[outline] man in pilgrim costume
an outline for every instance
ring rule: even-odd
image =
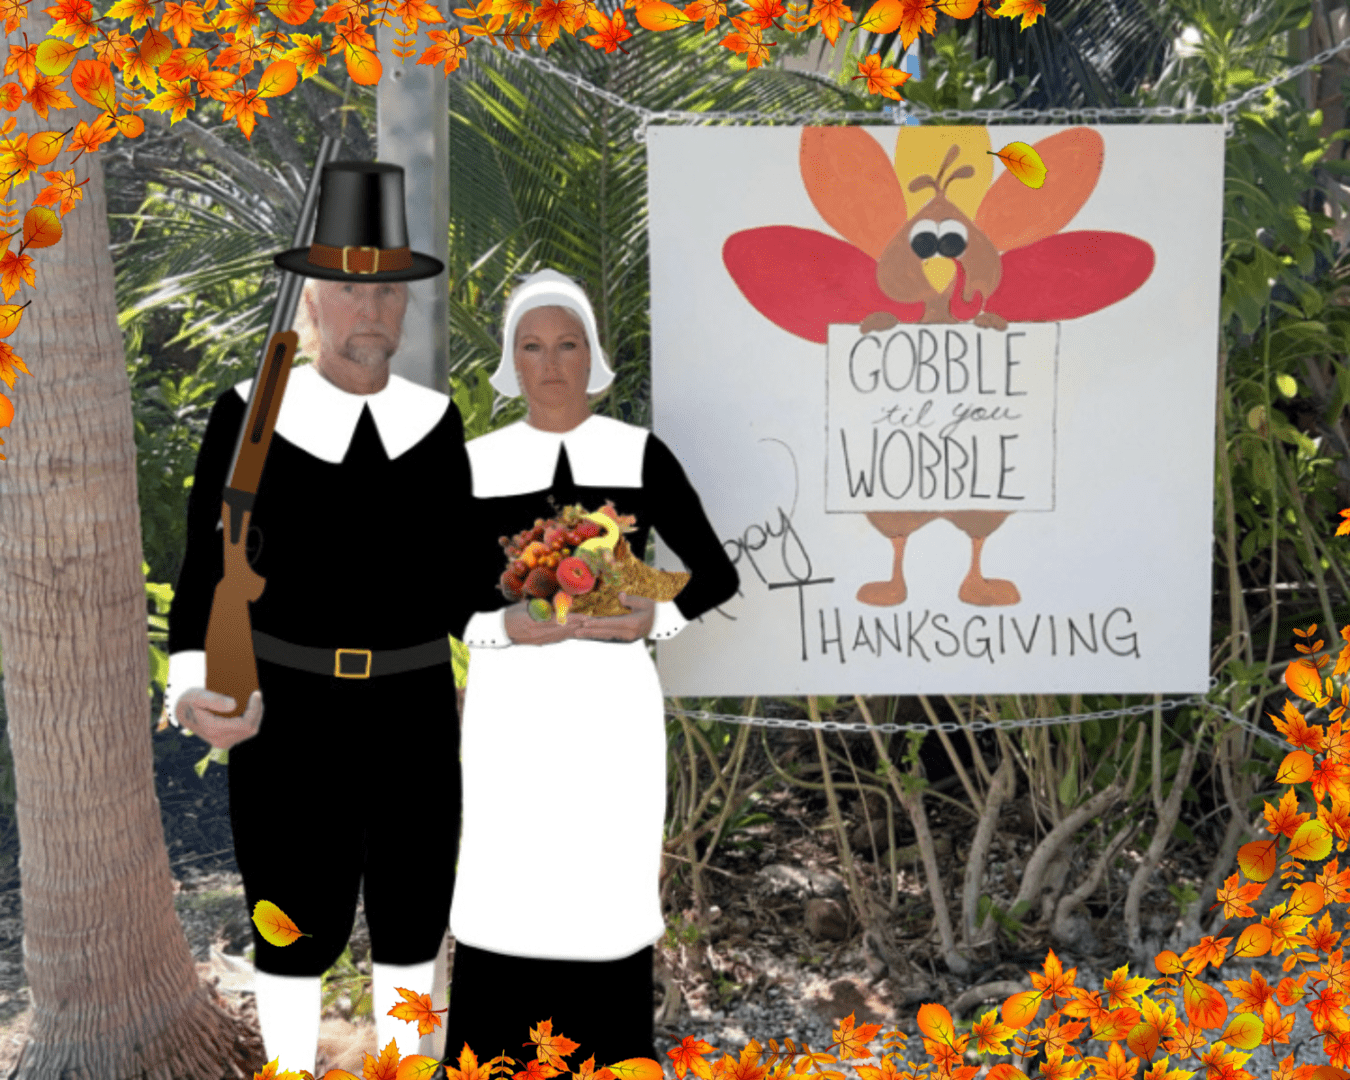
[[[593,512],[611,500],[618,513],[636,517],[636,530],[625,538],[640,558],[654,527],[692,576],[671,603],[627,597],[628,615],[568,617],[566,624],[531,622],[522,603],[510,604],[485,573],[478,578],[463,640],[472,650],[463,719],[463,836],[450,923],[456,943],[446,1042],[447,1060],[458,1068],[466,1041],[482,1062],[504,1051],[521,1061],[534,1058],[527,1032],[541,1021],[580,1045],[574,1064],[595,1055],[596,1068],[632,1057],[653,1057],[652,947],[665,930],[658,890],[666,796],[664,695],[645,638],[668,638],[736,593],[739,579],[680,464],[663,442],[647,430],[590,412],[587,396],[604,390],[612,380],[586,293],[574,282],[553,270],[539,271],[516,288],[507,307],[501,364],[490,382],[502,394],[527,398],[528,418],[469,442],[477,561],[504,563],[496,537],[516,533],[567,505],[580,503]]]
[[[316,359],[291,371],[255,501],[247,549],[252,568],[267,581],[261,597],[250,605],[260,690],[237,719],[233,700],[205,690],[205,634],[216,584],[223,576],[222,495],[236,440],[246,415],[251,379],[223,393],[210,413],[189,497],[187,550],[169,621],[170,676],[165,706],[175,723],[230,751],[229,790],[235,852],[250,912],[261,899],[277,904],[306,935],[285,948],[269,944],[254,928],[256,1004],[267,1055],[285,1069],[314,1071],[320,1018],[320,976],[341,956],[351,931],[360,886],[370,929],[375,1020],[380,1049],[397,1037],[400,1057],[416,1051],[416,1027],[386,1015],[401,1000],[395,986],[429,994],[452,895],[459,813],[458,722],[448,634],[462,635],[457,535],[468,500],[468,469],[461,417],[448,397],[389,373],[389,360],[400,340],[409,281],[436,276],[444,264],[408,248],[401,168],[387,164],[333,161],[323,171],[313,246],[275,255],[277,266],[310,278],[302,297],[319,337]],[[450,860],[427,859],[423,807],[433,792],[429,763],[434,761],[436,806],[449,817]]]

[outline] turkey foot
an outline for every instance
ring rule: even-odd
[[[982,327],[991,328],[999,331],[1006,330],[1008,322],[1000,316],[992,312],[987,311],[983,311],[974,317],[972,321],[975,325]]]
[[[892,577],[886,581],[871,582],[860,586],[855,598],[861,603],[876,606],[893,606],[904,602],[907,597],[907,588],[903,574],[903,558],[906,541],[911,533],[939,516],[935,513],[921,512],[882,512],[866,514],[870,523],[884,535],[891,539],[893,547]]]
[[[986,537],[973,535],[971,566],[959,589],[958,596],[961,601],[978,606],[1003,606],[1020,603],[1020,594],[1015,584],[1008,580],[984,578],[979,565],[981,553]]]

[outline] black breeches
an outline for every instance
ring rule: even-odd
[[[264,713],[259,735],[230,749],[229,786],[234,844],[250,914],[261,899],[275,903],[307,936],[281,948],[265,941],[254,925],[255,968],[277,975],[321,975],[338,959],[348,942],[355,916],[358,888],[362,887],[374,962],[409,965],[434,959],[447,926],[454,879],[461,808],[458,719],[452,669],[449,664],[368,680],[314,675],[258,661]]]

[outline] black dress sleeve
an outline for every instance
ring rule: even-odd
[[[498,587],[499,577],[505,566],[505,555],[497,540],[502,531],[489,505],[473,496],[471,463],[465,443],[461,418],[457,438],[452,438],[449,495],[456,509],[452,529],[455,537],[451,587],[452,593],[451,635],[463,641],[468,621],[477,613],[492,613],[510,604]],[[457,408],[452,401],[451,407],[459,417]]]
[[[739,574],[707,518],[698,495],[675,456],[657,436],[650,434],[646,442],[642,475],[645,502],[650,522],[670,549],[682,560],[692,577],[673,601],[684,618],[691,621],[735,596],[739,588]]]
[[[232,387],[218,399],[210,414],[194,470],[192,487],[189,495],[185,555],[168,618],[168,650],[171,655],[186,650],[203,650],[215,588],[223,576],[223,541],[217,526],[221,519],[222,499],[231,458],[247,409],[247,404]]]

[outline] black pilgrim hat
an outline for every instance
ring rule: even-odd
[[[404,169],[398,165],[359,161],[333,161],[323,167],[312,246],[287,250],[274,256],[275,265],[299,275],[329,280],[376,283],[420,280],[438,275],[445,264],[431,256],[409,250],[404,199]]]

